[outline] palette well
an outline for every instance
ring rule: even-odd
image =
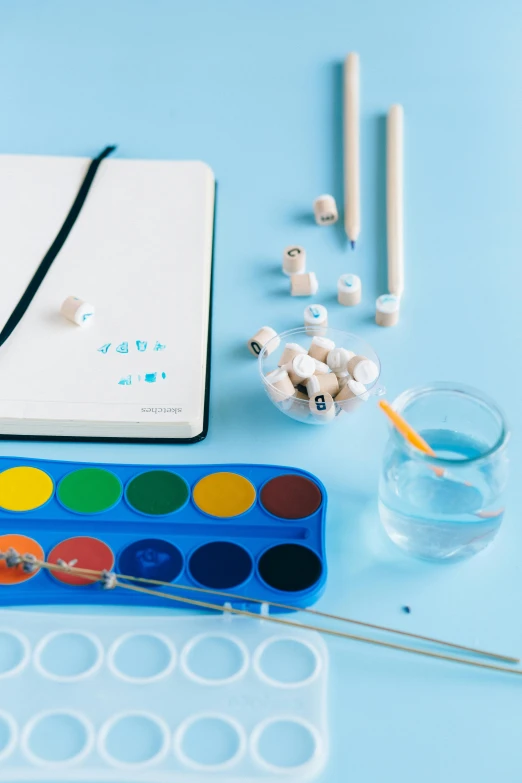
[[[32,611],[0,610],[0,683],[3,695],[0,710],[0,781],[26,783],[30,781],[120,783],[210,783],[217,780],[228,783],[299,783],[316,778],[328,762],[327,696],[328,690],[328,650],[320,635],[309,630],[264,623],[250,618],[186,613],[83,613],[79,623],[71,613]]]
[[[211,465],[165,466],[81,463],[4,458],[0,458],[0,551],[13,547],[21,554],[30,553],[49,562],[99,570],[112,570],[129,576],[238,593],[253,598],[299,606],[309,605],[321,595],[326,579],[324,532],[327,498],[325,488],[315,476],[299,469],[264,465]],[[0,605],[80,603],[165,604],[165,598],[143,595],[120,589],[105,591],[81,575],[40,570],[33,574],[24,574],[20,568],[10,569],[0,560]],[[249,603],[240,599],[229,601],[236,607]],[[225,598],[211,597],[210,602],[223,604]],[[184,597],[201,598],[199,594],[183,592]]]

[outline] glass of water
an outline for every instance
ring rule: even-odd
[[[426,455],[411,445],[392,427],[383,460],[379,489],[379,507],[382,524],[392,541],[408,553],[418,557],[436,560],[453,560],[467,558],[485,548],[494,538],[502,522],[504,511],[504,497],[508,476],[507,443],[510,436],[503,415],[494,402],[475,389],[450,383],[435,383],[406,391],[395,400],[392,407],[422,436],[436,453],[436,458]]]

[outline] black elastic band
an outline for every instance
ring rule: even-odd
[[[2,346],[14,330],[22,318],[39,288],[54,260],[63,246],[83,206],[99,166],[102,161],[115,150],[117,146],[108,146],[91,162],[74,202],[60,230],[36,271],[26,289],[0,333],[0,346]]]

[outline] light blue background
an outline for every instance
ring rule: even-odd
[[[285,463],[317,472],[331,495],[327,534],[330,574],[322,608],[373,621],[514,653],[522,653],[521,591],[522,526],[520,360],[521,309],[522,121],[522,4],[516,0],[395,0],[328,0],[266,0],[256,3],[243,0],[20,2],[0,2],[0,151],[94,156],[106,143],[118,143],[121,157],[201,158],[212,166],[219,182],[216,243],[210,436],[195,447],[0,444],[2,454],[159,463],[248,461]],[[244,348],[246,338],[265,322],[280,330],[301,324],[303,300],[291,300],[279,269],[282,247],[295,241],[304,245],[321,284],[319,300],[329,307],[331,325],[352,329],[370,341],[381,355],[389,399],[407,387],[433,380],[456,380],[480,387],[504,406],[514,430],[511,448],[513,472],[508,513],[501,534],[489,550],[466,563],[452,566],[429,565],[406,558],[385,539],[376,515],[376,485],[387,426],[374,405],[361,418],[322,430],[287,421],[264,399],[255,364]],[[342,641],[329,641],[331,758],[320,781],[397,781],[411,783],[520,781],[521,682],[514,679]],[[372,323],[375,298],[385,287],[384,113],[393,101],[404,103],[406,135],[406,290],[400,326],[384,331]],[[348,251],[341,226],[319,229],[310,221],[311,202],[321,192],[332,192],[342,206],[341,123],[341,62],[349,50],[360,51],[362,67],[362,235],[355,255]],[[352,311],[335,304],[336,277],[351,270],[363,277],[364,303]],[[400,611],[405,603],[413,609],[408,617]]]

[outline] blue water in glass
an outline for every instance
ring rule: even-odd
[[[413,459],[406,451],[390,445],[385,456],[379,491],[380,516],[388,535],[399,547],[416,556],[432,559],[455,559],[468,557],[486,547],[498,532],[504,513],[489,517],[487,512],[497,512],[501,507],[498,495],[495,471],[487,461],[477,463],[467,461],[482,455],[487,451],[486,445],[459,433],[447,430],[429,430],[421,433],[424,438],[436,452],[438,457],[454,461],[454,466],[449,466],[441,478],[430,467],[429,460]]]

